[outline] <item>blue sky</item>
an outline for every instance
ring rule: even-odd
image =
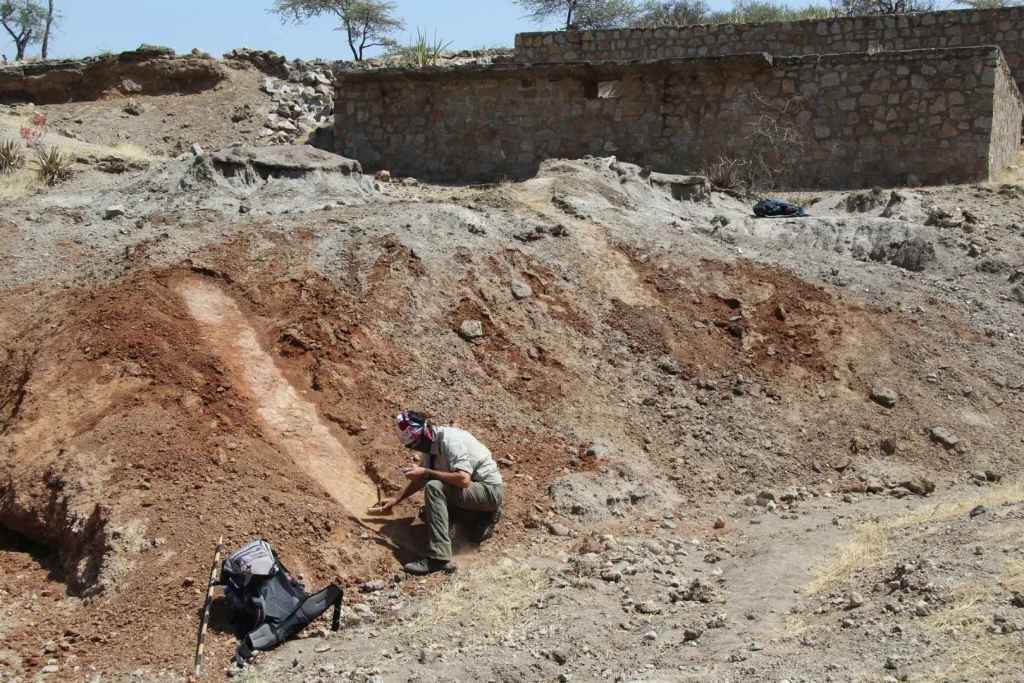
[[[166,45],[184,53],[195,47],[219,55],[235,47],[248,47],[274,50],[291,58],[349,58],[347,48],[329,20],[303,26],[281,26],[277,18],[266,11],[272,4],[272,0],[57,0],[57,7],[64,18],[51,50],[51,57],[86,56],[103,50],[118,51],[132,49],[142,43]],[[453,48],[469,49],[487,46],[512,46],[515,33],[538,28],[522,18],[523,12],[509,0],[397,0],[399,11],[413,35],[418,27],[453,43]],[[14,48],[4,33],[0,38],[0,50],[11,56]],[[39,52],[36,46],[30,49],[30,55]]]

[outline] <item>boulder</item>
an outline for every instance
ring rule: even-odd
[[[347,158],[309,146],[301,145],[285,145],[265,147],[258,147],[247,145],[236,145],[214,152],[210,156],[215,167],[227,178],[238,176],[267,179],[272,178],[301,178],[316,173],[324,174],[357,175],[362,174],[362,168],[358,161]]]
[[[679,175],[654,172],[649,175],[649,180],[653,188],[663,191],[677,201],[697,201],[703,199],[709,195],[711,187],[709,180],[705,176],[689,175]]]

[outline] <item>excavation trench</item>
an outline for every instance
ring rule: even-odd
[[[257,334],[235,302],[213,283],[199,278],[190,278],[181,283],[177,290],[186,303],[191,314],[201,327],[205,342],[236,378],[243,382],[268,437],[293,460],[296,466],[319,483],[325,491],[355,518],[364,519],[365,513],[377,501],[376,489],[359,464],[321,420],[314,405],[302,397],[283,375],[271,356],[260,345]]]

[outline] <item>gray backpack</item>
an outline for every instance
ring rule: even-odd
[[[225,596],[243,636],[236,652],[236,660],[243,661],[249,659],[255,651],[269,650],[293,636],[326,611],[331,605],[335,606],[331,629],[338,630],[340,623],[340,610],[343,593],[339,586],[333,585],[315,594],[307,593],[303,584],[292,577],[267,541],[261,539],[252,541],[225,559],[221,571],[220,584],[225,587]]]

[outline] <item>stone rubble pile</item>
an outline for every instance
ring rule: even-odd
[[[259,135],[263,141],[274,144],[288,144],[302,141],[318,128],[332,124],[334,112],[334,90],[333,81],[328,72],[316,68],[302,71],[294,71],[287,80],[270,77],[264,78],[261,89],[272,97],[275,107],[267,116]]]
[[[272,51],[240,48],[224,54],[224,61],[239,67],[253,67],[264,75],[261,90],[272,97],[274,106],[266,117],[259,135],[261,144],[278,144],[305,143],[316,129],[333,123],[334,105],[334,91],[333,64],[323,61],[289,60],[284,56]],[[235,122],[252,119],[257,113],[249,106],[237,107],[231,118]]]

